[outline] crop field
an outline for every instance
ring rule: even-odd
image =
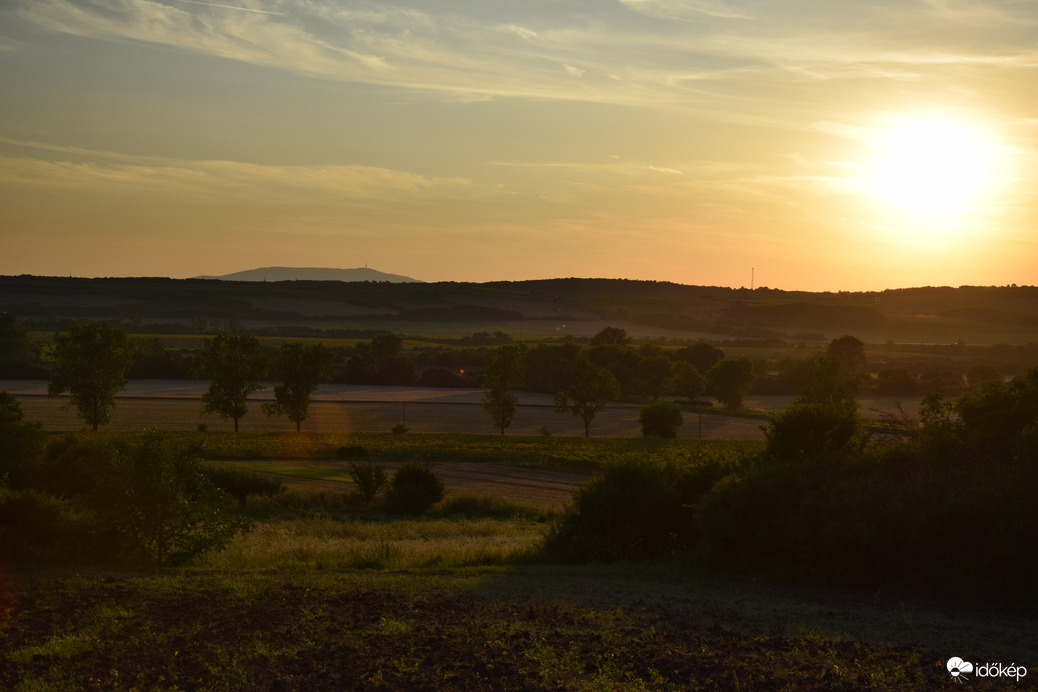
[[[398,387],[351,387],[322,384],[314,398],[309,419],[303,423],[302,431],[312,433],[386,432],[402,421],[411,432],[490,434],[498,433],[478,403],[481,391],[458,389],[422,389]],[[137,380],[117,397],[111,422],[104,428],[119,431],[138,431],[147,427],[165,431],[195,431],[201,424],[213,431],[233,431],[233,422],[211,414],[202,416],[200,399],[206,384],[191,380]],[[686,411],[679,436],[688,439],[739,440],[762,440],[761,426],[770,414],[784,410],[793,400],[793,396],[750,396],[745,405],[757,414],[735,416],[717,412]],[[19,398],[26,420],[38,422],[47,430],[75,430],[85,427],[74,411],[66,408],[67,397],[46,397],[46,383],[38,381],[0,381],[0,387]],[[505,435],[545,435],[580,438],[585,434],[581,420],[555,411],[549,396],[521,393],[517,416]],[[591,437],[640,437],[639,406],[616,404],[608,406],[591,422]],[[250,397],[249,412],[240,421],[240,430],[255,432],[294,432],[294,424],[284,418],[270,417],[261,412],[261,403],[272,400],[272,385]],[[875,418],[896,408],[900,404],[913,415],[918,406],[919,397],[872,396],[860,398],[860,408],[863,418]]]
[[[479,390],[443,389],[439,390],[390,387],[349,388],[323,384],[311,406],[311,415],[301,429],[313,433],[385,432],[401,421],[413,432],[492,434],[496,431],[479,404]],[[206,385],[197,381],[148,380],[132,382],[128,390],[117,397],[111,420],[106,429],[134,432],[146,427],[167,431],[195,430],[201,424],[214,431],[233,430],[233,421],[201,413],[201,397]],[[66,409],[67,397],[46,397],[46,383],[35,381],[2,381],[0,386],[19,398],[26,420],[39,422],[47,430],[75,430],[84,426],[73,410]],[[542,395],[522,395],[516,419],[507,430],[507,435],[535,435],[584,436],[583,423],[572,416],[556,413],[549,397]],[[680,435],[687,438],[761,440],[760,419],[688,412]],[[610,405],[591,424],[592,437],[635,437],[641,435],[637,405]],[[242,431],[271,432],[294,431],[294,424],[283,418],[269,417],[261,411],[261,403],[272,400],[271,387],[250,397],[249,411],[239,424]]]

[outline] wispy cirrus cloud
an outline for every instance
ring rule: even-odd
[[[667,19],[692,20],[704,17],[712,17],[730,19],[752,19],[753,15],[744,10],[733,7],[733,3],[722,0],[620,0],[623,4],[635,11],[654,17],[658,17]]]
[[[945,0],[860,6],[825,4],[804,0],[780,8],[754,3],[752,12],[734,0],[625,0],[625,5],[588,14],[578,6],[556,3],[549,10],[524,7],[508,11],[480,5],[463,12],[455,5],[441,7],[359,2],[347,5],[322,1],[254,0],[239,6],[226,2],[131,0],[21,0],[16,9],[21,18],[49,31],[108,40],[155,44],[323,78],[400,87],[469,98],[504,96],[663,106],[723,107],[726,93],[706,84],[724,82],[729,91],[766,82],[873,78],[917,81],[950,69],[978,69],[1035,64],[1033,44],[1014,33],[1007,42],[998,32],[964,42],[955,37],[941,38],[939,27],[966,22],[974,15],[1007,29],[1035,22],[1036,12],[1011,5]],[[573,76],[582,77],[580,90],[573,90]],[[629,22],[632,9],[643,19]]]
[[[705,121],[787,130],[811,130],[813,121],[845,118],[848,108],[874,108],[902,82],[917,92],[943,90],[949,85],[981,102],[993,75],[1038,67],[1038,48],[1010,22],[990,32],[975,32],[960,40],[962,12],[979,5],[958,0],[885,1],[860,5],[793,0],[781,12],[770,4],[744,1],[627,0],[639,9],[617,4],[592,13],[566,2],[503,7],[460,1],[442,5],[311,0],[226,0],[204,4],[151,0],[15,0],[19,17],[49,31],[108,41],[158,45],[325,80],[390,87],[442,101],[472,102],[508,98],[537,102],[577,101],[679,113]],[[997,2],[994,16],[1027,18],[1037,12]],[[687,13],[689,20],[677,22],[662,15],[666,8]],[[805,96],[814,85],[827,90],[827,97]]]
[[[161,195],[189,194],[197,198],[236,197],[266,200],[273,198],[320,198],[328,201],[347,200],[420,201],[427,198],[470,198],[481,194],[470,180],[459,178],[429,177],[405,171],[358,165],[285,166],[214,160],[192,161],[132,155],[0,138],[0,143],[12,148],[44,151],[58,156],[40,157],[10,155],[0,156],[0,185],[22,187],[77,189],[84,191],[103,190],[107,192],[150,190]]]

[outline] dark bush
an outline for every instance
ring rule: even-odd
[[[15,491],[0,487],[0,554],[15,559],[35,559],[68,558],[83,544],[70,514],[68,503],[34,489]]]
[[[336,451],[336,455],[338,459],[355,459],[365,458],[367,455],[367,450],[362,446],[354,445],[339,447]]]
[[[441,511],[444,516],[461,516],[475,518],[491,517],[500,519],[521,518],[539,518],[544,514],[541,510],[512,503],[498,496],[485,496],[463,495],[445,500],[441,506]]]
[[[396,508],[409,514],[418,515],[424,513],[443,498],[445,493],[444,485],[438,475],[424,464],[419,462],[408,462],[400,467],[394,475],[390,489],[390,501]]]
[[[386,470],[380,462],[374,461],[367,462],[354,462],[350,464],[350,476],[365,504],[370,504],[379,491],[385,484],[388,478]]]
[[[647,405],[641,409],[639,416],[643,437],[653,436],[668,439],[676,438],[683,422],[683,418],[680,406],[674,402],[666,401],[658,401]]]
[[[254,472],[230,468],[205,468],[205,475],[215,486],[236,498],[242,508],[246,505],[248,497],[252,495],[267,497],[272,497],[285,492],[286,488],[283,482],[277,479],[266,477]]]
[[[610,561],[651,559],[682,554],[690,548],[694,540],[694,512],[696,504],[722,478],[733,469],[728,462],[712,458],[671,461],[628,461],[613,465],[579,489],[562,519],[553,526],[546,539],[545,550],[551,557],[566,561]]]
[[[766,449],[768,455],[778,459],[795,460],[830,452],[843,452],[856,439],[860,430],[859,418],[854,404],[827,402],[816,402],[800,400],[778,415],[770,426],[765,429]]]
[[[205,551],[223,545],[238,532],[248,528],[248,523],[231,511],[232,501],[208,479],[200,462],[198,448],[182,446],[150,430],[125,449],[113,449],[97,470],[97,480],[89,494],[82,499],[84,507],[94,514],[97,531],[111,535],[119,550],[119,557],[131,561],[164,564],[184,563]]]
[[[0,391],[0,479],[7,478],[7,482],[16,489],[29,486],[30,478],[41,455],[43,447],[43,434],[39,425],[24,422],[21,406],[15,397],[6,391]]]
[[[28,480],[29,485],[61,498],[67,499],[88,494],[92,491],[109,458],[120,450],[125,450],[127,445],[121,440],[108,440],[88,438],[70,433],[50,441],[41,461],[32,468]]]

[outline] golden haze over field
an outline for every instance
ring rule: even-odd
[[[1038,251],[1038,120],[1034,98],[1037,7],[1032,3],[968,0],[854,3],[723,0],[618,0],[614,2],[361,2],[273,0],[12,0],[0,6],[0,274],[188,277],[269,265],[374,267],[432,282],[596,276],[729,286],[756,284],[792,290],[870,290],[905,286],[1034,284]]]

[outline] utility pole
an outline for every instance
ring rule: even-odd
[[[754,282],[755,278],[754,276],[755,268],[751,266],[751,290],[754,290]]]

